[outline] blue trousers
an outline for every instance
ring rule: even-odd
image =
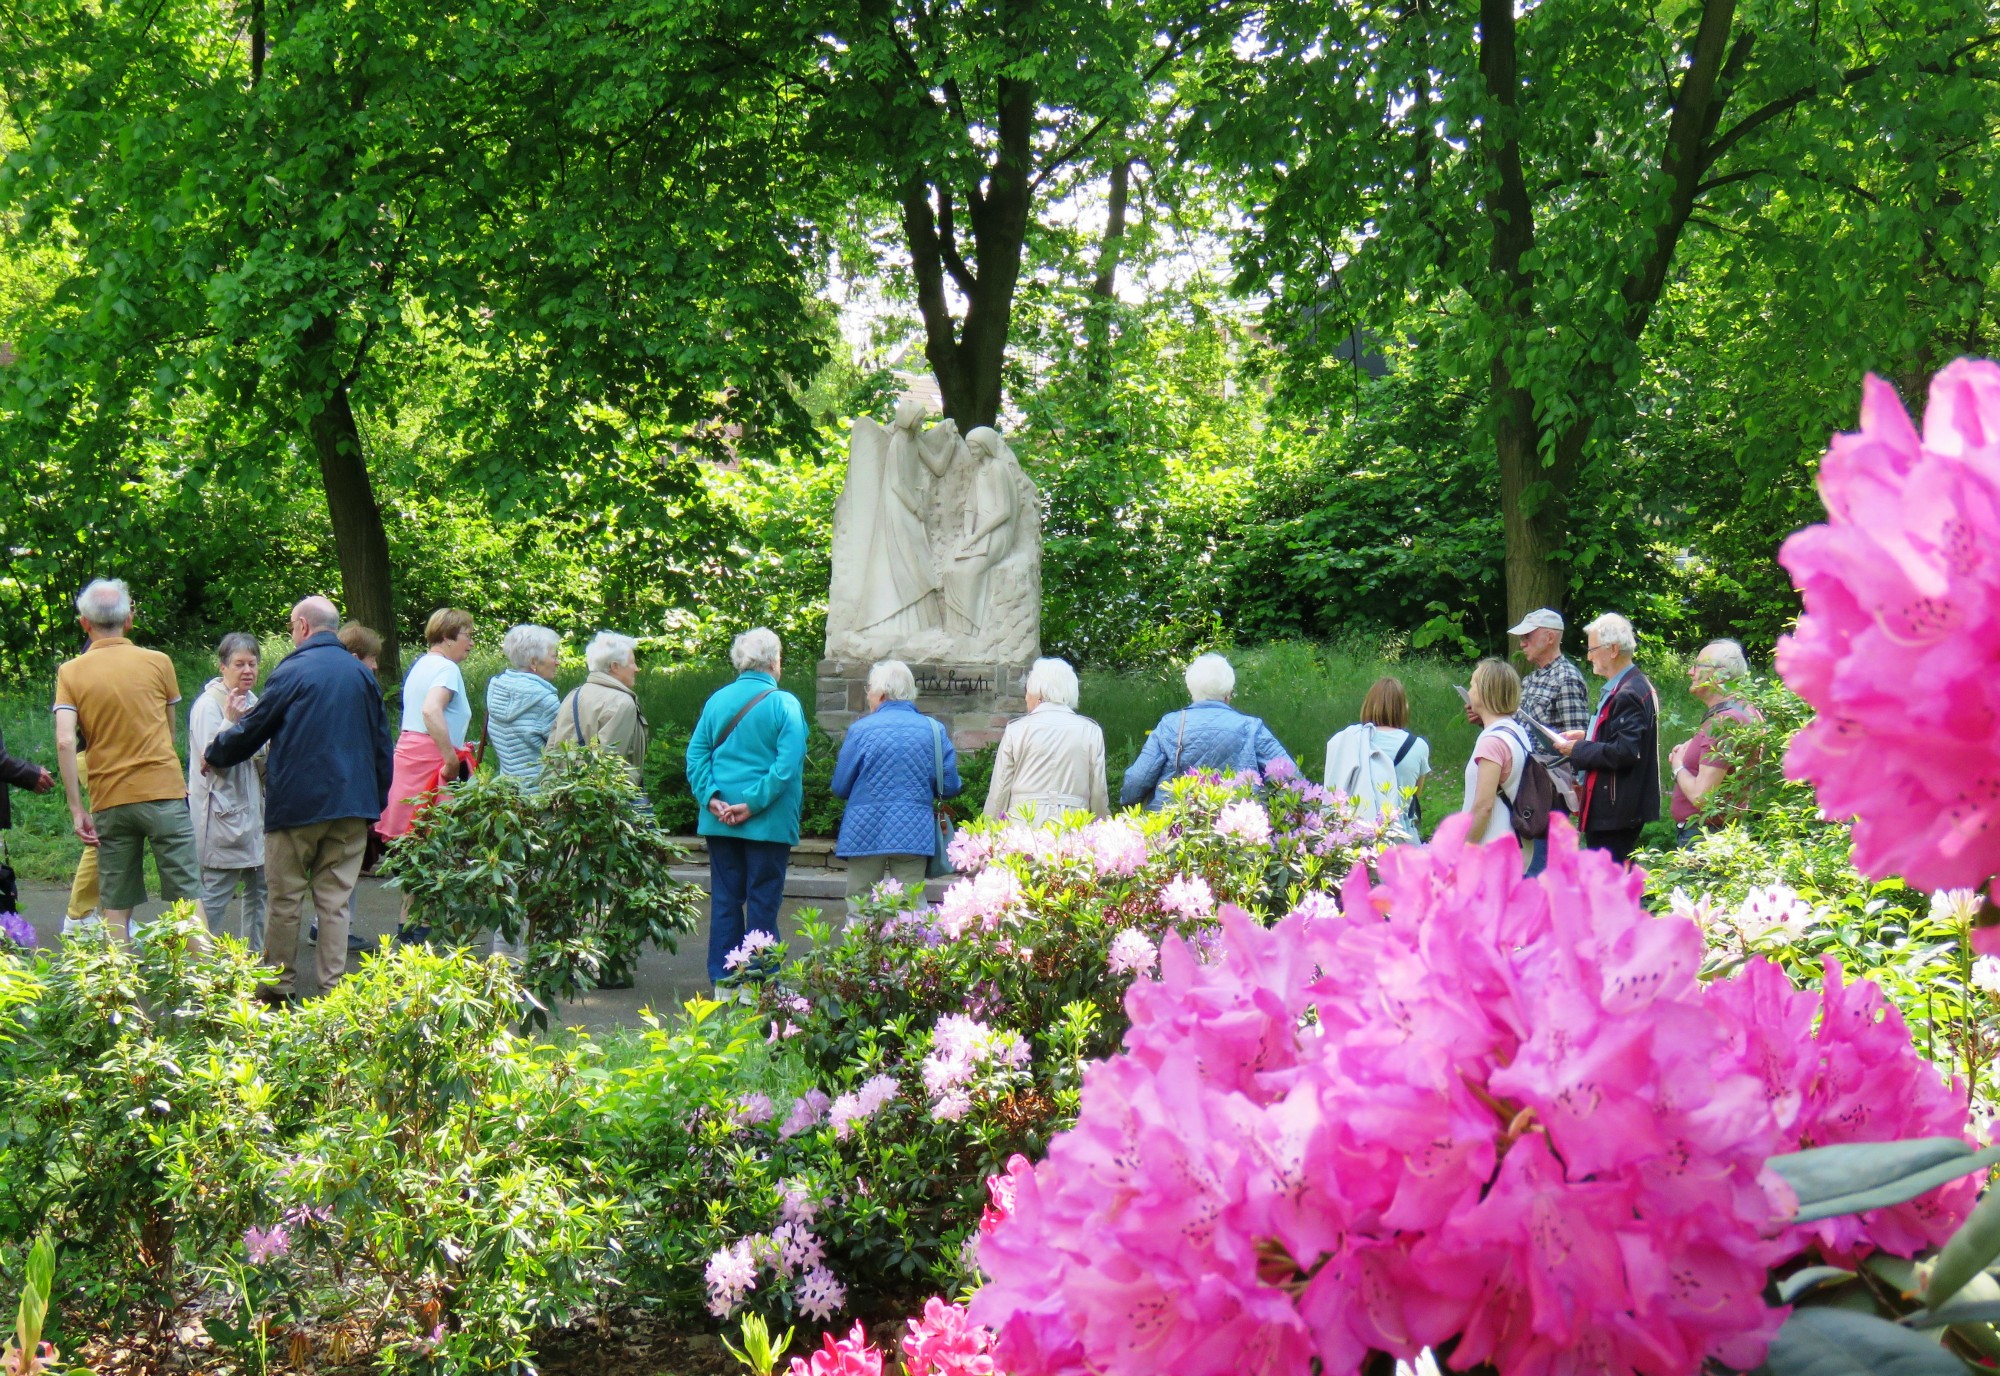
[[[778,935],[777,916],[783,898],[790,847],[785,843],[712,836],[707,839],[711,865],[711,905],[707,973],[712,983],[718,983],[729,973],[723,961],[741,943],[748,930],[762,930]]]

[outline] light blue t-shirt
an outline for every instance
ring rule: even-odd
[[[453,690],[445,709],[447,729],[454,747],[464,746],[470,724],[471,710],[460,665],[447,657],[434,653],[425,653],[410,669],[403,683],[401,731],[427,733],[422,714],[423,705],[432,687],[442,685]]]
[[[1429,744],[1424,738],[1419,737],[1412,744],[1409,750],[1395,767],[1399,791],[1414,789],[1422,777],[1430,772],[1431,766]],[[1404,729],[1375,727],[1374,744],[1386,752],[1393,760],[1410,733]]]

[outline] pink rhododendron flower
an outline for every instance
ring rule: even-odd
[[[747,968],[760,952],[776,946],[779,940],[774,934],[763,930],[751,930],[742,942],[725,956],[725,967],[733,972]]]
[[[827,1321],[846,1304],[845,1285],[823,1266],[814,1266],[802,1276],[794,1296],[801,1313],[823,1322]],[[852,1335],[858,1344],[861,1340],[861,1327],[857,1324]],[[816,1359],[812,1369],[816,1376],[821,1371]],[[874,1370],[879,1372],[880,1358],[876,1353]],[[800,1369],[800,1363],[795,1359],[793,1365],[794,1373]],[[842,1367],[836,1369],[845,1372],[851,1368]]]
[[[1824,981],[1819,992],[1795,990],[1781,969],[1761,959],[1707,989],[1708,1004],[1729,1026],[1740,1047],[1740,1063],[1763,1083],[1781,1131],[1777,1152],[1857,1142],[1946,1136],[1972,1139],[1963,1082],[1946,1083],[1914,1047],[1901,1014],[1872,982],[1844,983],[1837,961],[1823,959]],[[1965,1218],[1978,1194],[1977,1178],[1967,1177],[1904,1204],[1855,1216],[1842,1216],[1793,1229],[1787,1236],[1795,1251],[1814,1241],[1830,1259],[1853,1260],[1879,1248],[1905,1257],[1944,1242]]]
[[[988,1230],[978,1254],[989,1277],[969,1315],[996,1330],[995,1363],[1014,1376],[1091,1372],[1220,1376],[1243,1371],[1355,1373],[1377,1351],[1406,1361],[1449,1342],[1455,1369],[1491,1362],[1503,1373],[1693,1372],[1709,1361],[1755,1367],[1780,1318],[1760,1297],[1769,1267],[1796,1248],[1779,1238],[1792,1200],[1763,1164],[1782,1137],[1769,1091],[1696,979],[1704,947],[1693,925],[1644,911],[1640,878],[1579,846],[1566,823],[1554,830],[1545,874],[1526,881],[1515,845],[1469,846],[1459,818],[1427,845],[1385,853],[1379,887],[1358,867],[1347,882],[1339,915],[1293,913],[1269,930],[1225,907],[1218,956],[1206,964],[1178,937],[1163,944],[1158,979],[1131,987],[1125,1053],[1086,1069],[1079,1119],[1015,1185],[1011,1217]]]
[[[1200,919],[1214,912],[1214,897],[1209,885],[1204,878],[1177,875],[1162,889],[1159,902],[1165,910],[1187,919]]]
[[[960,873],[969,874],[977,871],[986,865],[992,853],[991,837],[960,828],[947,845],[946,855],[954,870]]]
[[[900,1088],[894,1076],[882,1074],[870,1078],[855,1091],[842,1094],[833,1101],[828,1116],[828,1123],[833,1128],[837,1139],[844,1140],[851,1135],[854,1126],[872,1118],[897,1097]]]
[[[1148,849],[1143,833],[1128,821],[1114,818],[1096,822],[1089,829],[1092,862],[1098,874],[1107,877],[1130,877],[1143,868],[1149,856]]]
[[[1859,431],[1833,437],[1818,478],[1829,521],[1792,534],[1780,552],[1806,607],[1794,632],[1779,641],[1777,663],[1784,680],[1818,713],[1788,747],[1787,774],[1812,782],[1824,811],[1854,820],[1854,864],[1872,878],[1901,875],[1918,888],[1979,887],[2000,873],[2000,646],[2000,364],[1961,358],[1934,376],[1920,437],[1889,383],[1871,375],[1864,382]],[[1908,684],[1924,684],[1920,702],[1910,702]]]
[[[990,931],[996,928],[1004,917],[1015,909],[1020,899],[1019,881],[1012,871],[996,865],[983,870],[972,878],[959,880],[947,889],[938,906],[937,925],[947,938],[956,939],[975,927]]]
[[[1003,1172],[988,1177],[986,1183],[990,1201],[981,1215],[980,1230],[987,1235],[1012,1216],[1017,1189],[1021,1180],[1032,1172],[1032,1163],[1023,1155],[1016,1153],[1010,1157]]]
[[[248,1229],[243,1237],[247,1263],[255,1267],[286,1256],[290,1250],[290,1237],[284,1224],[274,1224],[269,1230]]]
[[[740,1097],[731,1114],[731,1121],[738,1126],[754,1126],[768,1121],[775,1115],[775,1106],[769,1096],[758,1092],[753,1092]]]
[[[1155,943],[1137,928],[1126,928],[1115,934],[1109,946],[1107,956],[1108,969],[1114,974],[1150,974],[1158,958],[1158,949]]]
[[[1971,981],[1974,986],[1990,995],[2000,995],[2000,957],[1990,956],[1981,956],[1973,962],[1971,973]]]
[[[1221,810],[1214,825],[1215,832],[1224,838],[1237,840],[1247,844],[1261,845],[1270,843],[1272,833],[1269,815],[1259,803],[1248,798],[1226,804]]]
[[[779,1188],[781,1218],[787,1222],[810,1224],[817,1218],[818,1204],[808,1181],[800,1178],[791,1178],[781,1182]]]
[[[935,1296],[926,1301],[923,1316],[908,1320],[908,1333],[901,1339],[907,1376],[998,1376],[991,1353],[992,1335],[989,1330],[970,1322],[964,1308]]]
[[[787,1117],[780,1126],[779,1135],[780,1140],[790,1138],[818,1126],[828,1111],[832,1102],[822,1091],[814,1089],[794,1100]]]
[[[779,1225],[770,1236],[774,1254],[774,1264],[781,1274],[788,1276],[795,1270],[820,1267],[825,1259],[823,1243],[801,1223],[787,1222]]]
[[[750,1290],[755,1289],[758,1266],[750,1241],[746,1239],[712,1254],[704,1272],[709,1296],[708,1308],[716,1317],[727,1318]]]

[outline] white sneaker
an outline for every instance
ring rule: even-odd
[[[61,934],[64,939],[95,933],[101,930],[103,925],[100,911],[95,909],[81,918],[72,918],[66,914],[62,923]]]

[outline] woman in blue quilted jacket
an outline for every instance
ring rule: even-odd
[[[1294,763],[1262,719],[1241,712],[1229,705],[1236,681],[1233,668],[1221,654],[1203,654],[1188,665],[1184,677],[1190,698],[1189,706],[1166,714],[1150,734],[1139,756],[1125,774],[1120,795],[1120,807],[1144,801],[1147,810],[1156,810],[1166,801],[1165,784],[1192,771],[1245,772],[1262,769],[1278,758]]]
[[[907,887],[922,887],[927,867],[939,844],[933,800],[957,795],[962,787],[948,730],[915,709],[916,685],[912,671],[902,661],[886,660],[872,666],[867,685],[868,712],[847,731],[837,758],[830,790],[847,801],[835,852],[848,862],[846,898],[850,922],[859,916],[861,900],[884,878],[894,878]]]

